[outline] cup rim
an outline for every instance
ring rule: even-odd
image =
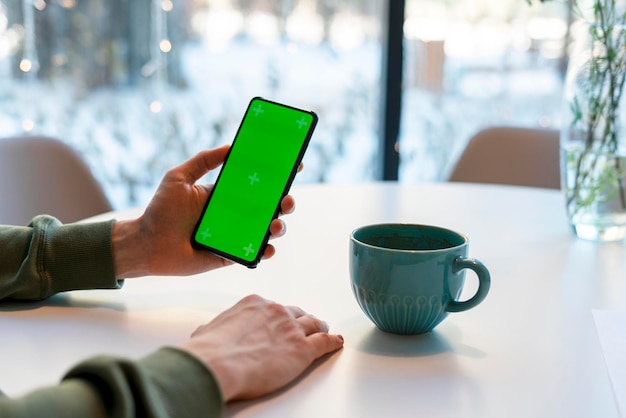
[[[451,229],[435,225],[429,224],[403,223],[393,222],[386,223],[374,223],[360,226],[354,229],[353,230],[350,235],[350,240],[363,246],[374,249],[393,252],[414,253],[428,253],[444,251],[448,251],[469,244],[469,238],[464,234]],[[360,240],[355,237],[355,234],[363,230],[375,227],[388,227],[424,227],[446,232],[459,236],[464,241],[460,244],[444,248],[430,249],[398,249],[378,246],[367,243]]]

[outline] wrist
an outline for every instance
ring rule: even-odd
[[[240,365],[226,354],[217,349],[212,348],[199,341],[197,337],[192,338],[178,345],[176,348],[187,353],[198,360],[213,376],[219,388],[224,402],[228,402],[234,400],[240,386],[237,382],[237,378],[239,374],[239,369]]]
[[[113,226],[112,235],[112,245],[115,274],[117,279],[131,278],[149,275],[150,273],[148,266],[146,246],[141,241],[140,224],[139,219],[133,220],[125,220],[116,222]]]

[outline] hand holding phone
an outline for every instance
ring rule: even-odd
[[[194,230],[191,241],[194,247],[209,250],[217,255],[252,268],[257,266],[269,238],[269,225],[279,214],[281,199],[287,194],[299,167],[317,122],[317,115],[313,112],[303,110],[257,97],[251,100],[237,133],[200,218]]]

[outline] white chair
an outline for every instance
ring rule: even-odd
[[[66,224],[101,213],[112,210],[112,206],[102,188],[84,161],[70,146],[54,138],[33,136],[0,139],[0,224],[27,225],[34,216],[41,214],[53,215]]]
[[[510,127],[491,127],[480,131],[471,138],[448,178],[449,181],[515,185],[556,189],[560,189],[559,146],[559,131],[554,129],[545,129]]]

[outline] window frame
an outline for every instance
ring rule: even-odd
[[[399,177],[399,153],[398,144],[400,129],[402,103],[403,65],[404,51],[403,47],[404,33],[405,0],[387,0],[386,5],[385,18],[382,70],[381,114],[380,129],[382,165],[380,179],[387,181],[397,181]]]

